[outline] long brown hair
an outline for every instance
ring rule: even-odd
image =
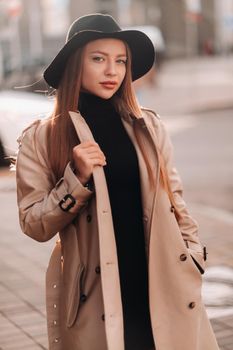
[[[72,160],[72,152],[73,148],[79,141],[70,117],[68,111],[77,111],[79,98],[81,87],[82,69],[84,48],[78,48],[70,57],[68,61],[58,88],[55,95],[55,107],[49,121],[47,137],[48,154],[52,170],[57,180],[63,176],[64,170],[68,162]],[[127,55],[126,70],[126,74],[121,86],[112,98],[113,103],[120,115],[132,115],[139,119],[142,113],[134,92],[132,84],[131,65],[132,60],[130,49],[125,42]],[[176,206],[165,166],[161,155],[159,152],[160,174],[160,181],[167,192],[173,206],[177,209]],[[146,150],[140,138],[136,128],[134,128],[134,133],[145,161],[151,186],[154,187],[156,182],[155,175],[146,152]],[[178,214],[178,209],[175,213]]]

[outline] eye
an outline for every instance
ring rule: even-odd
[[[128,59],[119,59],[115,62],[122,64],[126,64],[127,60]]]
[[[104,61],[104,58],[101,56],[94,56],[93,55],[92,60],[96,62],[100,62]]]

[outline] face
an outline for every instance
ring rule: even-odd
[[[88,92],[96,95],[104,99],[110,99],[119,88],[126,74],[126,60],[127,60],[125,44],[121,40],[109,38],[105,39],[100,39],[92,41],[85,46],[84,51],[82,75],[82,91]]]

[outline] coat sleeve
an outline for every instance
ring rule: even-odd
[[[34,239],[41,242],[48,240],[67,225],[72,222],[81,209],[85,206],[89,198],[94,193],[82,185],[72,171],[70,164],[66,166],[63,177],[54,185],[52,178],[52,173],[46,160],[45,152],[43,152],[43,144],[45,141],[45,136],[39,137],[46,132],[40,132],[43,127],[39,122],[26,131],[21,138],[16,164],[17,198],[19,213],[19,220],[22,231],[29,236]]]
[[[157,137],[158,146],[160,153],[164,160],[170,184],[176,206],[179,212],[179,216],[177,220],[182,236],[189,251],[195,263],[199,269],[202,274],[204,271],[205,265],[204,261],[206,257],[204,253],[206,252],[200,242],[198,234],[198,226],[197,222],[193,219],[189,212],[186,204],[183,198],[183,187],[181,179],[177,170],[174,164],[173,147],[169,134],[164,124],[161,120],[154,116],[153,115],[153,119],[157,118],[156,122],[154,119],[154,126],[157,131],[156,133]]]

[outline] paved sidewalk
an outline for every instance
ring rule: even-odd
[[[213,329],[217,338],[218,343],[221,350],[233,350],[233,315],[229,316],[228,316],[216,319],[212,319],[211,321]]]
[[[0,248],[0,274],[1,278],[0,283],[0,350],[32,350],[47,349],[47,336],[45,306],[45,273],[52,247],[54,243],[53,241],[41,244],[30,239],[22,234],[18,224],[14,178],[8,178],[4,181],[1,177],[0,186],[5,182],[4,190],[1,186],[0,193],[1,203],[5,203],[1,207],[1,223]]]
[[[155,87],[150,85],[143,86],[138,90],[139,101],[145,106],[150,106],[162,116],[188,115],[192,113],[228,108],[233,108],[233,56],[221,57],[200,57],[188,60],[182,59],[169,61],[165,62],[157,76]]]

